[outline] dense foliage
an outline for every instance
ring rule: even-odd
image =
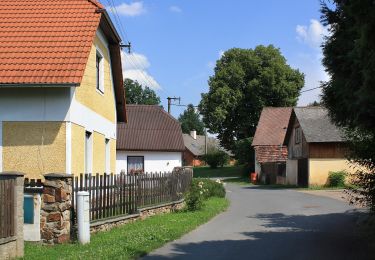
[[[193,178],[189,192],[185,196],[185,200],[186,210],[190,211],[194,211],[199,210],[203,207],[204,201],[210,198],[215,197],[220,198],[224,198],[226,194],[223,184],[220,180],[214,181],[210,179],[200,178]]]
[[[347,138],[350,142],[351,153],[350,158],[361,166],[357,168],[356,174],[351,179],[361,188],[354,190],[354,200],[369,204],[374,211],[375,209],[375,103],[375,3],[371,0],[358,0],[354,1],[335,0],[322,3],[323,22],[329,28],[330,34],[323,45],[324,58],[323,63],[331,79],[323,84],[323,94],[322,99],[324,106],[328,108],[331,117],[336,124],[346,129]]]
[[[281,55],[280,50],[271,45],[266,47],[261,45],[253,49],[244,49],[234,48],[227,51],[224,54],[218,61],[214,70],[215,74],[209,79],[209,92],[202,95],[202,99],[199,106],[201,114],[203,115],[203,121],[211,133],[217,133],[223,147],[229,150],[233,150],[235,145],[235,140],[240,140],[254,135],[261,111],[264,106],[292,106],[296,105],[300,90],[304,85],[304,75],[297,70],[293,69],[286,63],[286,59]]]
[[[347,174],[347,172],[343,171],[337,171],[335,172],[329,172],[328,178],[328,182],[327,186],[332,187],[345,187],[345,182]]]
[[[204,161],[212,168],[222,167],[227,164],[228,164],[230,158],[228,154],[225,152],[221,150],[212,150],[214,151],[210,151],[206,154],[202,156],[203,161]]]
[[[198,136],[199,135],[204,135],[205,133],[204,128],[204,124],[201,119],[199,113],[196,112],[194,106],[191,104],[189,104],[184,112],[180,115],[178,119],[181,124],[182,132],[188,134],[193,130],[197,131]]]
[[[252,146],[251,146],[253,138],[251,137],[236,141],[234,150],[233,150],[238,164],[250,164],[254,163],[254,154],[255,152]]]
[[[130,79],[124,79],[124,86],[125,90],[126,102],[128,104],[134,104],[155,105],[159,105],[160,103],[160,97],[158,97],[154,90],[153,90],[148,87],[144,87],[136,81],[134,81]]]

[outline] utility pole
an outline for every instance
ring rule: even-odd
[[[178,97],[167,97],[168,103],[168,113],[171,114],[171,110],[172,100],[178,100],[180,105],[181,98],[180,97],[176,98]]]

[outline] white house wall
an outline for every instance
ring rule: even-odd
[[[0,88],[0,121],[68,121],[70,104],[70,87],[40,88],[20,88],[16,87],[14,88]]]
[[[182,167],[182,152],[145,152],[117,151],[116,156],[116,172],[119,173],[123,170],[127,173],[127,156],[144,156],[144,162],[145,172],[168,172],[172,171],[174,167]]]

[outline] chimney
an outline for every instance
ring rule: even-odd
[[[196,140],[197,137],[196,130],[192,130],[194,131],[190,131],[190,134],[193,139]]]

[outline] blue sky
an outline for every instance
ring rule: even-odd
[[[167,96],[180,96],[182,104],[198,104],[202,93],[208,91],[207,79],[213,74],[213,67],[223,51],[234,47],[245,48],[253,48],[259,44],[267,45],[272,44],[280,49],[290,65],[301,70],[306,76],[306,83],[304,89],[308,89],[319,86],[319,81],[328,79],[321,65],[321,51],[319,46],[326,31],[319,22],[320,17],[319,8],[319,0],[267,0],[263,1],[247,0],[235,0],[231,1],[215,0],[154,0],[134,1],[112,0],[123,28],[125,32],[123,38],[132,42],[133,47],[131,55],[123,55],[124,76],[134,79],[155,89],[160,97],[165,108]],[[315,100],[319,100],[320,89],[303,93],[299,101],[299,105],[304,105]],[[184,107],[172,107],[172,113],[176,117],[183,111]],[[111,0],[101,0],[111,10],[110,4]],[[112,12],[114,23],[118,25]]]

